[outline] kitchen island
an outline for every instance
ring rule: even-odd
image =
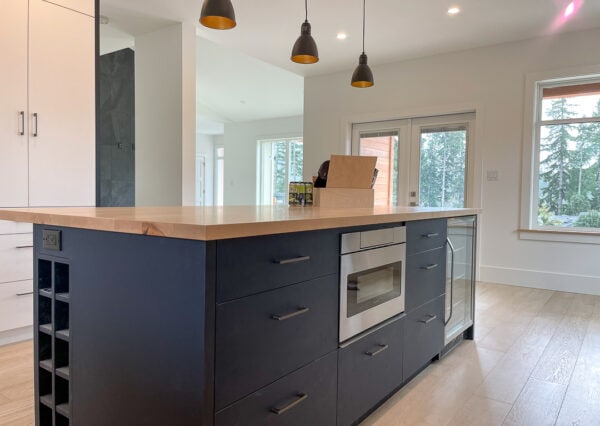
[[[446,218],[477,215],[480,210],[413,208],[335,209],[272,207],[164,207],[160,208],[73,208],[0,210],[0,219],[34,223],[36,417],[38,424],[108,425],[160,425],[349,424],[356,422],[424,368],[443,348],[445,276],[432,266],[445,265]],[[341,233],[392,228],[406,224],[407,265],[406,312],[347,342],[338,343],[340,243]]]

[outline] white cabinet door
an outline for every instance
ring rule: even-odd
[[[33,278],[33,238],[32,234],[14,234],[10,235],[0,235],[0,284],[7,282],[28,280]]]
[[[33,290],[33,282],[30,280],[11,283],[0,284],[0,332],[13,329],[33,325],[33,296],[30,294]]]
[[[27,120],[27,18],[28,8],[27,1],[21,0],[2,0],[2,9],[0,13],[0,55],[2,62],[0,69],[0,207],[26,207],[28,203],[28,183],[27,165],[28,161]]]
[[[42,0],[30,0],[29,23],[29,118],[30,122],[29,161],[29,203],[31,207],[46,206],[95,206],[95,43],[94,18]]]
[[[88,15],[93,16],[95,15],[95,0],[46,0],[50,3],[53,3]]]

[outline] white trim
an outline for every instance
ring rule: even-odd
[[[538,83],[543,81],[559,85],[574,79],[582,81],[600,75],[600,65],[571,68],[531,73],[526,74],[524,106],[524,118],[522,142],[522,171],[521,194],[520,229],[537,229],[537,223],[533,222],[534,212],[537,213],[537,196],[539,192],[537,174],[537,167],[539,163],[539,139],[536,133],[538,128],[537,123],[541,121],[541,113],[538,109],[540,94]],[[543,241],[582,242],[593,243],[588,241],[575,241],[576,237],[571,235],[557,234],[550,240],[546,234],[520,232],[520,238]]]
[[[582,233],[576,233],[570,234],[564,230],[566,228],[558,228],[554,231],[547,228],[543,228],[544,230],[548,230],[548,232],[534,232],[536,231],[529,232],[526,230],[519,231],[519,239],[524,240],[547,241],[568,243],[591,244],[600,244],[600,235],[594,234],[586,235]],[[573,229],[572,227],[567,229]]]
[[[584,294],[591,295],[600,295],[600,276],[594,276],[575,274],[569,274],[553,272],[514,268],[509,268],[485,265],[480,266],[480,281],[503,284],[542,289]]]
[[[0,346],[2,346],[20,342],[33,339],[33,326],[27,326],[21,328],[0,332]]]

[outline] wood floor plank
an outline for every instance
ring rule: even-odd
[[[568,386],[555,383],[546,382],[534,379],[530,379],[504,421],[502,425],[509,426],[551,426],[555,424]]]
[[[450,422],[448,426],[479,426],[483,425],[490,426],[500,426],[511,409],[513,405],[474,395],[473,395],[469,401],[460,409]]]

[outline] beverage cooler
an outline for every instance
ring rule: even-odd
[[[473,339],[475,284],[475,251],[477,225],[476,216],[467,216],[448,219],[447,240],[447,263],[446,286],[445,345],[449,345],[464,338]]]

